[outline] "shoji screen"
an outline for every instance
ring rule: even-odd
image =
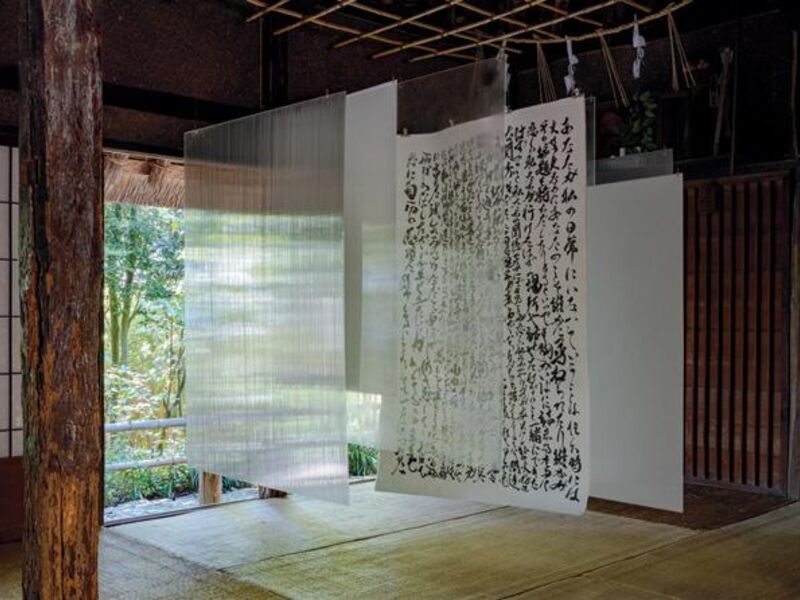
[[[347,501],[347,479],[344,334],[343,163],[344,139],[344,95],[333,95],[193,132],[186,135],[187,281],[187,424],[189,462],[203,469],[269,487],[339,501]]]
[[[16,148],[0,147],[0,458],[22,455],[21,362],[20,346],[21,336],[18,279],[19,268],[17,235],[19,210],[17,185],[18,157]]]

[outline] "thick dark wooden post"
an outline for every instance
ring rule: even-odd
[[[25,444],[25,552],[23,585],[25,599],[97,598],[98,592],[98,545],[102,459],[102,309],[103,243],[100,46],[98,0],[21,0],[20,35],[20,127],[21,255]]]
[[[790,498],[796,500],[800,499],[800,169],[796,169],[794,175],[794,187],[792,201],[791,277],[790,312],[790,376],[789,399],[789,430],[788,469],[787,491]]]

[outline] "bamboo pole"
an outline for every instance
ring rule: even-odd
[[[511,15],[530,9],[538,5],[542,4],[545,0],[524,0],[523,4],[517,6],[504,12],[487,17],[482,20],[465,25],[445,32],[437,35],[407,43],[392,49],[383,51],[373,55],[373,58],[380,58],[388,56],[404,50],[419,47],[424,44],[445,39],[458,33],[462,33],[491,23],[500,20],[505,17]],[[464,46],[467,48],[471,48],[503,40],[501,39],[489,39],[491,40],[477,42]]]
[[[446,0],[445,3],[434,6],[426,10],[409,17],[404,18],[374,30],[347,39],[334,45],[335,48],[340,48],[354,43],[372,35],[381,34],[404,25],[417,23],[423,18],[434,14],[441,11],[460,4],[463,0]],[[439,33],[445,33],[444,29]]]
[[[452,52],[460,52],[464,50],[489,43],[496,43],[530,33],[542,31],[545,28],[562,22],[578,15],[587,14],[618,3],[620,0],[607,0],[599,4],[584,8],[567,16],[562,16],[543,23],[528,26],[528,27],[500,35],[469,45],[465,45],[447,49],[440,50],[433,53],[422,55],[411,59],[411,62],[415,62],[448,55]],[[395,48],[391,52],[398,51],[402,48]],[[383,55],[391,51],[383,51]]]
[[[404,19],[401,16],[384,10],[360,3],[357,1],[350,5],[350,8],[356,9],[374,15],[389,19],[396,22]],[[421,29],[441,33],[447,30],[423,21],[414,21],[408,24],[410,24]],[[467,34],[456,34],[454,37],[471,41],[477,41],[482,38],[479,36],[474,36]],[[507,48],[506,49],[509,53],[522,54],[522,51],[516,48]],[[336,48],[346,45],[342,41],[334,46]],[[459,5],[466,9],[467,3],[462,1]],[[493,47],[500,49],[501,45],[493,45]],[[488,14],[492,14],[487,11],[482,11]]]
[[[573,43],[591,40],[597,38],[601,35],[614,35],[632,29],[635,25],[637,21],[641,25],[661,19],[691,4],[695,0],[680,0],[671,4],[659,11],[633,21],[618,26],[601,28],[585,34],[570,36]],[[538,40],[536,39],[514,39],[514,43],[529,44],[543,44],[564,43],[567,37],[561,36],[555,39]],[[574,13],[571,17],[575,17]]]
[[[305,17],[296,22],[279,29],[273,33],[274,36],[278,36],[295,30],[306,24],[316,22],[321,18],[340,10],[356,1],[357,0],[338,0],[337,4],[327,8],[317,13]]]
[[[351,26],[342,25],[319,18],[313,22],[318,26],[343,33],[354,34],[359,34],[363,32]],[[299,19],[305,19],[306,15],[284,7],[280,7],[273,10],[278,14]],[[370,39],[391,46],[400,46],[403,42],[382,36],[370,36]],[[469,61],[473,61],[476,57],[459,53],[450,54],[451,57]],[[247,0],[248,3],[257,7],[263,8],[268,5],[262,0]],[[428,51],[434,51],[434,48],[421,46],[418,48]]]
[[[287,4],[291,0],[280,0],[273,5],[267,6],[261,10],[247,18],[246,22],[251,22],[261,18],[272,12],[276,11],[283,6]]]

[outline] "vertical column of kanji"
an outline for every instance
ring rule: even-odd
[[[103,251],[101,86],[98,2],[91,0],[22,0],[20,28],[21,282],[22,295],[26,497],[24,592],[25,598],[97,598],[97,560],[102,464],[102,303]]]

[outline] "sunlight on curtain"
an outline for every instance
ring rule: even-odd
[[[187,453],[190,464],[207,471],[277,489],[340,502],[347,502],[347,476],[344,330],[343,168],[345,96],[337,94],[187,133],[185,140],[187,229],[186,238],[187,383]]]

